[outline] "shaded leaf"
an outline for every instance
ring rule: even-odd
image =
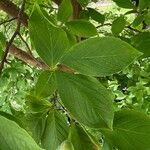
[[[126,21],[124,17],[125,16],[121,16],[119,17],[113,21],[111,30],[114,35],[117,35],[122,32],[126,25]]]
[[[86,75],[99,76],[105,76],[113,74],[118,72],[122,70],[134,61],[135,58],[139,57],[142,54],[139,52],[127,43],[117,38],[111,37],[105,37],[101,38],[97,37],[98,38],[92,38],[79,43],[72,47],[68,53],[62,58],[61,63],[65,64],[70,67],[76,70],[76,71]]]
[[[134,4],[130,1],[132,0],[113,0],[118,6],[124,8],[131,9],[135,8]]]
[[[109,127],[111,128],[113,116],[112,96],[107,89],[100,84],[95,78],[79,75],[69,74],[61,72],[56,72],[58,90],[60,97],[64,105],[69,111],[74,118],[81,123],[90,127],[97,128],[105,127]]]
[[[33,113],[28,113],[26,117],[27,127],[28,125],[29,130],[32,134],[32,136],[37,143],[40,144],[41,142],[42,136],[45,128],[46,118],[47,113],[37,113],[31,114]]]
[[[116,147],[120,150],[148,150],[150,147],[150,117],[143,113],[134,111],[132,110],[123,110],[115,113],[113,129],[112,131],[106,130],[102,130],[102,133],[105,135],[107,142]]]
[[[57,149],[60,144],[65,140],[67,139],[68,135],[68,126],[66,121],[63,115],[56,111],[50,111],[46,122],[46,125],[42,140],[42,146],[47,150],[53,150]]]
[[[101,146],[100,145],[100,144],[95,143],[91,138],[86,132],[83,128],[78,125],[72,125],[70,131],[69,135],[69,139],[73,145],[74,149],[75,150],[102,150]]]
[[[66,25],[73,34],[83,37],[89,37],[97,35],[97,31],[94,25],[88,21],[84,20],[75,20],[73,21],[67,22]]]
[[[91,0],[77,0],[81,6],[85,6],[83,7],[87,6],[90,1]]]
[[[99,23],[103,24],[105,20],[105,16],[100,13],[94,9],[92,8],[88,8],[89,12],[89,14],[91,18]]]
[[[136,35],[132,38],[131,39],[131,44],[144,54],[143,57],[149,57],[150,55],[150,33],[148,32],[142,32],[144,33],[140,33]]]
[[[4,49],[6,44],[6,40],[5,37],[1,31],[0,34],[0,61],[4,53]]]

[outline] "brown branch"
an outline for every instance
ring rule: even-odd
[[[10,51],[8,52],[17,58],[21,60],[25,63],[30,65],[34,67],[37,67],[41,69],[47,70],[48,68],[48,66],[44,63],[43,62],[38,60],[31,55],[20,49],[13,45],[12,44],[9,50]]]
[[[18,16],[20,9],[13,3],[9,0],[0,0],[0,9],[2,10],[11,16],[15,18],[18,17]],[[27,27],[28,25],[28,17],[26,13],[23,13],[21,16],[20,20],[23,25]]]
[[[9,50],[15,38],[19,32],[20,30],[21,24],[21,20],[22,14],[24,10],[25,4],[25,0],[23,0],[23,2],[21,8],[18,13],[18,19],[16,31],[14,33],[8,43],[5,50],[4,55],[1,62],[0,67],[0,75],[2,71],[2,70],[4,66],[4,64],[6,61]]]

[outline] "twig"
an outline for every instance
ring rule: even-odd
[[[6,61],[9,50],[15,38],[19,32],[20,31],[21,23],[22,14],[24,10],[25,6],[25,0],[23,0],[23,2],[20,10],[18,14],[18,17],[16,18],[18,18],[16,31],[14,33],[8,43],[6,47],[5,52],[0,65],[0,75],[1,73],[3,68]]]
[[[31,56],[32,54],[31,50],[28,44],[24,39],[20,33],[20,31],[18,34],[19,38],[23,41],[27,48],[29,53],[30,53]]]
[[[140,32],[138,33],[143,32],[139,30],[131,27],[131,25],[126,26],[124,27],[127,28],[135,32]],[[110,23],[107,23],[100,25],[95,28],[99,28],[105,26],[112,26],[112,24]]]
[[[8,23],[18,18],[16,17],[14,17],[8,20],[6,20],[2,22],[0,22],[0,25],[2,25],[6,23]]]

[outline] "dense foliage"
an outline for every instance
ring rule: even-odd
[[[16,0],[12,1],[8,0],[0,0],[0,62],[0,150],[67,150],[150,150],[150,57],[150,0],[102,0],[98,1],[82,0]]]

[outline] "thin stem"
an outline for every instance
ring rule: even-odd
[[[4,65],[6,61],[9,50],[15,38],[18,34],[20,30],[21,25],[21,21],[22,13],[24,12],[25,4],[25,0],[23,0],[23,2],[20,10],[18,14],[18,17],[16,18],[18,18],[16,31],[14,33],[8,43],[6,47],[5,52],[2,59],[0,66],[0,75],[4,67]]]
[[[13,17],[15,18],[12,18],[8,20],[6,20],[0,23],[0,25],[2,25],[6,23],[9,23],[14,20],[18,18],[17,17]]]
[[[31,56],[32,54],[31,50],[28,44],[24,39],[20,33],[18,33],[19,38],[23,41],[27,48],[29,53],[30,53]]]

